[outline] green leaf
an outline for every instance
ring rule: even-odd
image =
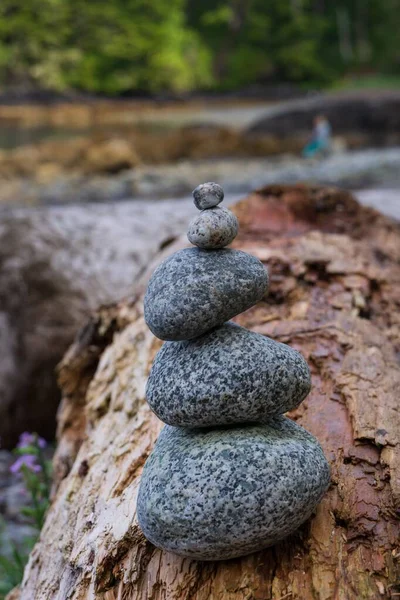
[[[12,453],[18,456],[33,455],[38,456],[39,454],[39,449],[36,447],[38,446],[30,445],[29,446],[25,446],[20,448],[15,448]]]

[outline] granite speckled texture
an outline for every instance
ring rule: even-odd
[[[211,182],[207,182],[196,187],[192,192],[195,206],[200,210],[202,210],[217,206],[219,204],[223,201],[224,196],[224,192],[222,188],[217,183]]]
[[[195,427],[261,421],[268,417],[283,413],[296,408],[310,391],[311,381],[308,365],[300,353],[288,346],[229,322],[193,340],[177,342],[166,342],[158,353],[154,361],[147,384],[146,397],[151,408],[163,422],[177,426]]]
[[[194,559],[207,560],[221,560],[248,554],[273,544],[294,531],[310,516],[323,495],[329,483],[329,468],[321,448],[314,437],[286,417],[279,416],[262,425],[194,430],[165,426],[144,468],[138,499],[137,512],[139,523],[146,537],[156,546]]]
[[[256,258],[242,251],[230,249],[212,250],[205,250],[198,248],[187,248],[177,252],[165,260],[155,271],[150,279],[144,300],[144,314],[147,325],[157,338],[165,340],[183,340],[197,337],[246,310],[263,298],[268,286],[268,274],[262,263]]]
[[[216,183],[200,185],[193,193],[195,205],[203,211],[189,224],[188,240],[198,247],[181,250],[168,258],[156,269],[150,280],[144,300],[144,314],[147,325],[157,337],[167,340],[155,358],[146,387],[146,397],[151,408],[166,425],[144,467],[138,494],[137,517],[146,539],[162,549],[197,560],[224,560],[248,554],[272,545],[293,532],[310,517],[329,484],[329,468],[321,447],[313,436],[282,414],[297,407],[310,391],[311,379],[308,365],[300,353],[288,346],[243,328],[228,320],[262,300],[268,286],[268,274],[261,261],[246,253],[224,247],[234,239],[238,229],[237,219],[229,210],[216,206],[223,200],[223,191]]]
[[[187,237],[191,243],[201,248],[210,249],[220,249],[230,244],[237,235],[239,226],[237,218],[229,209],[222,207],[217,207],[210,209],[204,210],[192,220],[189,226]]]

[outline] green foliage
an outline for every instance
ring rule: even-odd
[[[3,80],[10,81],[17,81],[29,78],[33,80],[42,81],[41,76],[54,73],[62,68],[69,53],[63,54],[68,32],[66,20],[68,8],[64,0],[30,0],[26,1],[6,0],[1,0],[0,7],[0,73]],[[56,74],[56,79],[60,76]]]
[[[14,543],[8,543],[6,550],[1,547],[0,562],[0,600],[4,600],[5,596],[15,587],[21,583],[23,576],[25,566],[36,539],[32,538],[26,538],[21,548],[17,547]],[[4,525],[1,526],[0,533],[0,538],[2,534],[2,529],[4,532]]]
[[[400,22],[400,0],[275,0],[123,0],[97,0],[91,3],[80,0],[0,0],[0,83],[30,85],[59,90],[74,89],[111,94],[120,94],[138,90],[156,92],[167,90],[178,92],[207,87],[232,88],[260,81],[286,81],[327,83],[349,71],[363,69],[400,73],[400,55],[396,41]]]
[[[25,517],[24,521],[32,526],[33,535],[25,537],[18,546],[6,537],[5,522],[0,522],[0,600],[4,599],[8,592],[22,581],[24,570],[29,554],[37,540],[41,530],[49,503],[51,479],[51,463],[46,459],[43,451],[46,446],[46,442],[35,434],[25,433],[21,435],[18,446],[13,452],[18,458],[10,469],[14,473],[19,473],[23,479],[28,498],[28,504],[21,508],[21,516]]]
[[[0,7],[0,80],[10,83],[35,83],[41,86],[60,90],[71,88],[111,94],[137,89],[156,91],[167,89],[178,91],[206,85],[211,82],[211,57],[205,45],[201,44],[198,34],[185,25],[184,0],[123,0],[87,2],[80,0],[2,0]]]
[[[354,77],[346,77],[340,80],[336,81],[332,88],[335,90],[361,90],[372,89],[377,90],[381,89],[388,90],[400,90],[400,75],[368,75],[370,76]]]

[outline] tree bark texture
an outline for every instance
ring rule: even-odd
[[[141,470],[163,425],[145,404],[144,389],[151,362],[160,344],[144,325],[140,290],[137,297],[99,310],[78,337],[59,366],[59,380],[63,393],[58,422],[59,443],[55,459],[54,497],[39,541],[33,551],[18,595],[19,600],[347,600],[400,598],[399,574],[400,426],[399,400],[400,372],[398,361],[400,322],[400,225],[372,210],[360,207],[347,191],[299,185],[265,187],[234,207],[242,228],[234,245],[259,257],[270,268],[271,288],[265,300],[236,319],[240,324],[299,349],[306,358],[312,371],[313,385],[311,394],[291,416],[320,440],[331,466],[331,486],[312,519],[275,547],[238,559],[222,562],[196,562],[158,550],[146,541],[135,520],[135,504]]]

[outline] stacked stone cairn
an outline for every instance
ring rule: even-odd
[[[253,256],[238,250],[225,248],[237,236],[238,224],[235,214],[219,206],[224,196],[222,188],[213,182],[197,186],[193,193],[195,206],[201,211],[189,226],[188,239],[195,247],[180,250],[165,260],[155,271],[150,280],[144,302],[146,324],[155,335],[166,342],[156,356],[147,384],[146,395],[150,407],[162,421],[166,423],[144,468],[139,491],[137,511],[139,523],[147,539],[159,548],[198,560],[222,560],[245,555],[269,546],[296,530],[314,511],[329,484],[329,468],[320,445],[314,437],[283,414],[297,407],[310,391],[310,373],[306,361],[296,350],[233,323],[229,319],[250,308],[263,298],[268,288],[268,274],[262,263]]]

